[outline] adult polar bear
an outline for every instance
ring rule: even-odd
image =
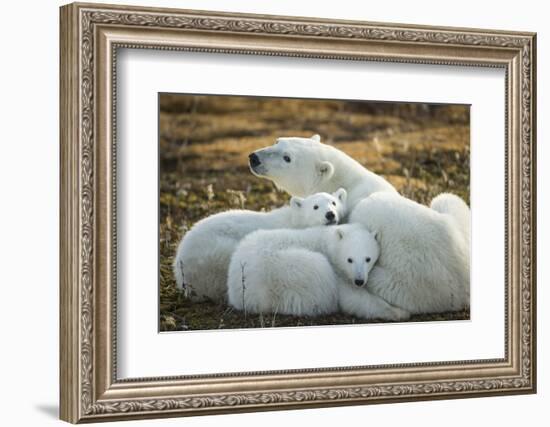
[[[287,138],[279,138],[273,146],[258,150],[249,155],[249,162],[252,173],[260,177],[269,179],[274,182],[276,186],[295,196],[305,197],[320,191],[332,193],[341,188],[347,189],[347,212],[351,212],[352,208],[361,200],[378,191],[385,191],[397,193],[396,189],[386,180],[363,167],[362,165],[335,147],[320,143],[320,135],[315,135],[310,138],[291,137]]]
[[[414,313],[421,313],[455,311],[469,306],[470,253],[469,248],[469,208],[459,197],[449,194],[443,194],[435,198],[429,208],[401,196],[383,192],[378,192],[358,203],[349,217],[350,223],[360,223],[370,229],[379,230],[382,256],[369,276],[367,286],[369,290],[392,304]]]
[[[461,309],[469,306],[469,277],[470,271],[469,248],[469,207],[457,197],[449,194],[440,195],[433,200],[431,208],[418,204],[399,195],[393,186],[381,177],[369,171],[349,156],[334,147],[320,143],[319,135],[308,138],[279,138],[274,145],[256,151],[249,156],[250,170],[257,176],[271,180],[280,188],[293,195],[303,196],[321,191],[329,192],[341,187],[348,191],[347,210],[350,214],[351,222],[360,222],[370,230],[380,233],[381,254],[378,263],[369,276],[368,288],[391,304],[402,308],[412,313],[427,313]]]

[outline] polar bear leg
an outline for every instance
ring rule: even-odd
[[[328,260],[323,254],[300,248],[289,248],[279,253],[279,264],[275,267],[280,283],[277,305],[278,313],[312,316],[332,313],[338,311],[336,277],[332,267]]]
[[[235,255],[230,266],[228,278],[228,297],[230,305],[238,309],[253,313],[273,313],[311,316],[335,312],[338,308],[337,299],[336,279],[332,268],[326,257],[319,253],[299,248],[291,248],[273,252],[269,256],[259,253],[256,258],[249,256],[241,263],[239,251]]]
[[[227,289],[226,283],[229,263],[233,252],[238,242],[230,238],[219,237],[207,244],[197,242],[193,239],[183,239],[178,248],[173,264],[173,270],[177,288],[183,291],[192,301],[200,301],[204,300],[221,301],[225,300]]]
[[[346,283],[339,284],[339,302],[341,310],[345,313],[366,319],[377,319],[398,321],[402,320],[406,320],[410,317],[410,313],[400,308],[391,305],[381,298],[371,293],[367,289],[361,288],[355,288]]]
[[[442,193],[435,197],[431,202],[430,207],[434,210],[442,214],[446,214],[452,217],[456,221],[459,226],[461,231],[468,241],[470,240],[470,223],[471,219],[470,210],[467,204],[459,197],[453,194],[447,193]]]

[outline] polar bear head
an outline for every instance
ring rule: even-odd
[[[354,284],[359,287],[364,286],[367,282],[369,273],[378,259],[380,252],[378,237],[376,232],[371,232],[359,224],[347,224],[335,227],[332,238],[335,242],[334,246],[331,250],[331,257],[333,265],[348,279]]]
[[[295,196],[290,199],[290,204],[292,215],[292,221],[294,226],[300,228],[315,226],[337,224],[345,214],[345,209],[347,193],[345,189],[341,188],[332,194],[322,192],[314,194],[305,198]]]
[[[309,138],[294,137],[278,138],[274,145],[255,151],[249,155],[249,166],[252,173],[257,176],[273,181],[277,187],[284,190],[290,194],[303,197],[324,189],[323,183],[328,182],[334,174],[334,167],[332,163],[324,159],[325,144],[321,144],[319,135],[314,135]]]

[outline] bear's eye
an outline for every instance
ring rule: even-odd
[[[371,260],[371,258],[369,257],[368,258],[367,256],[366,261],[368,264]]]
[[[350,258],[347,259],[348,263],[352,263],[354,261]]]
[[[314,210],[316,210],[320,207],[317,205],[316,205],[314,206]]]
[[[336,204],[333,200],[332,205],[336,206]]]
[[[292,162],[291,161],[290,157],[287,155],[286,155],[282,158],[288,163]]]

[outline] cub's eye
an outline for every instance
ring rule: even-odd
[[[332,205],[336,206],[336,204],[333,200]]]
[[[366,261],[368,264],[371,260],[371,258],[369,257],[368,258],[367,256]]]
[[[314,210],[316,210],[320,207],[317,205],[316,205],[314,206]]]
[[[290,157],[287,155],[286,155],[282,158],[286,161],[284,162],[290,163],[291,161]]]
[[[348,258],[347,261],[348,263],[352,263],[354,261],[350,258]]]

